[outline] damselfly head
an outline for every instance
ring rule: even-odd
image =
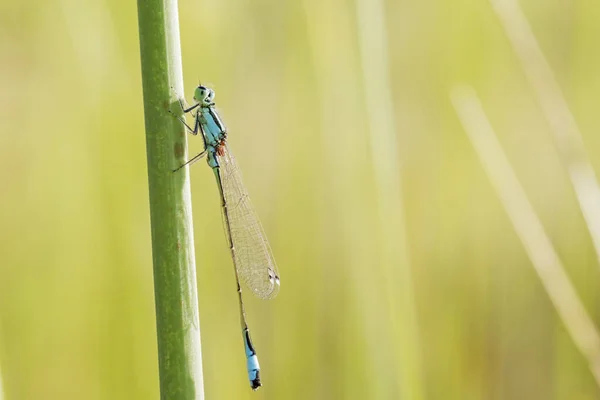
[[[203,102],[207,95],[208,90],[205,86],[200,85],[195,89],[193,97],[194,101],[198,103]]]
[[[194,101],[203,105],[211,105],[214,99],[215,95],[214,90],[211,89],[201,85],[198,85],[194,92]]]

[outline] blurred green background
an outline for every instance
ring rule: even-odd
[[[229,129],[230,141],[276,256],[283,286],[277,299],[267,302],[246,297],[249,321],[260,357],[265,387],[253,394],[247,385],[231,263],[222,229],[217,191],[211,170],[201,161],[191,169],[205,389],[206,399],[599,399],[600,391],[584,360],[558,318],[448,98],[454,83],[467,82],[475,87],[504,148],[589,313],[600,320],[600,274],[593,246],[549,127],[493,8],[487,0],[384,2],[388,58],[383,70],[389,76],[395,137],[387,143],[374,143],[366,104],[369,88],[365,78],[357,4],[349,0],[181,0],[179,5],[184,74],[188,100],[198,79],[216,89],[216,102]],[[0,374],[6,399],[154,399],[159,397],[145,148],[136,3],[113,0],[3,0],[0,9]],[[587,151],[597,171],[600,167],[599,73],[600,6],[592,1],[522,0],[522,6],[581,129]],[[398,176],[382,173],[378,158],[397,153],[389,163]],[[190,140],[190,155],[202,149],[200,140]]]

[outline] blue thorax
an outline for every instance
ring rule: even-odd
[[[197,116],[201,126],[201,130],[205,140],[207,151],[207,160],[210,167],[215,168],[219,166],[216,156],[219,146],[224,145],[227,134],[226,129],[217,112],[213,104],[199,107]]]

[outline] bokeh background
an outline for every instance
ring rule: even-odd
[[[211,170],[201,161],[191,170],[206,399],[599,399],[600,391],[587,363],[555,311],[448,97],[455,84],[463,82],[474,86],[502,146],[546,230],[584,306],[595,321],[600,320],[600,271],[592,241],[547,119],[492,4],[485,0],[444,1],[276,0],[181,0],[179,6],[184,74],[188,100],[198,80],[211,85],[230,134],[230,141],[276,256],[283,286],[276,300],[266,302],[246,297],[249,320],[263,371],[264,388],[253,394],[247,385],[231,263],[222,230],[217,191]],[[0,0],[0,385],[6,399],[155,399],[159,396],[145,147],[136,4],[114,0]],[[579,126],[591,164],[600,171],[599,69],[600,5],[590,1],[522,0],[521,5]],[[200,140],[190,140],[190,154],[201,150]]]

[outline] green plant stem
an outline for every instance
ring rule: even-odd
[[[146,135],[154,276],[161,400],[204,399],[202,373],[199,320],[197,298],[191,200],[188,172],[185,168],[173,173],[173,169],[183,163],[187,147],[185,132],[181,123],[168,112],[170,107],[176,112],[180,112],[175,93],[183,94],[183,89],[177,6],[177,0],[138,0],[139,31]]]

